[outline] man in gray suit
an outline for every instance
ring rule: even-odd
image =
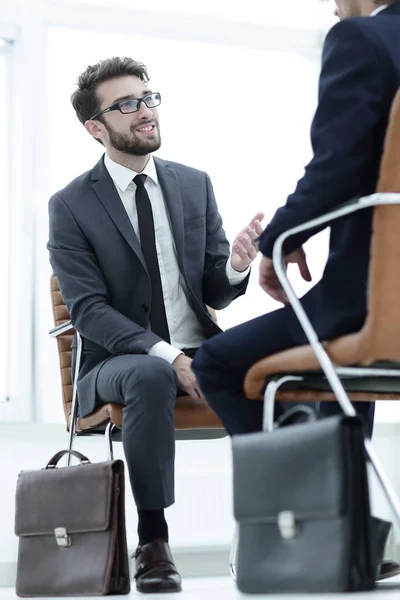
[[[220,331],[205,305],[220,310],[246,291],[250,265],[257,253],[256,240],[262,231],[260,212],[237,237],[230,252],[208,174],[192,168],[153,157],[151,153],[159,149],[161,141],[157,106],[162,102],[160,94],[149,89],[146,66],[131,59],[115,57],[88,67],[80,77],[71,101],[78,117],[91,136],[105,147],[105,154],[95,166],[51,197],[49,205],[50,230],[48,247],[51,262],[74,326],[83,338],[83,360],[78,383],[79,412],[83,417],[103,403],[118,402],[124,406],[122,436],[132,489],[139,515],[136,585],[141,592],[180,591],[181,582],[168,547],[168,530],[163,510],[174,502],[174,406],[178,388],[197,400],[201,394],[191,368],[191,358],[202,342]]]

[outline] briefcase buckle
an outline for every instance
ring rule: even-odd
[[[67,530],[64,528],[55,528],[54,532],[55,536],[58,546],[63,547],[67,547],[71,546],[71,539],[69,535],[67,534]]]
[[[291,511],[284,511],[278,514],[278,525],[280,532],[282,538],[286,540],[291,540],[298,536],[299,532],[299,526],[295,519],[295,514]]]

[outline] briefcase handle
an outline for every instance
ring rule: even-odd
[[[79,460],[81,465],[90,464],[90,460],[84,455],[77,451],[64,449],[58,452],[51,458],[45,468],[46,469],[56,468],[57,465],[61,458],[67,454],[69,454],[75,457]]]

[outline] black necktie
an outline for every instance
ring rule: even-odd
[[[142,174],[136,176],[133,180],[137,187],[136,192],[136,204],[138,217],[139,231],[142,251],[145,259],[151,282],[152,288],[152,294],[150,316],[150,322],[152,331],[169,343],[170,339],[164,302],[161,278],[156,248],[155,233],[153,215],[151,204],[148,194],[144,186],[147,176]]]

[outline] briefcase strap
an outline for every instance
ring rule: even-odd
[[[45,469],[56,468],[57,465],[61,458],[67,454],[69,454],[73,456],[79,460],[81,464],[90,464],[90,460],[84,455],[77,451],[71,450],[62,450],[56,453],[49,461],[45,468]]]

